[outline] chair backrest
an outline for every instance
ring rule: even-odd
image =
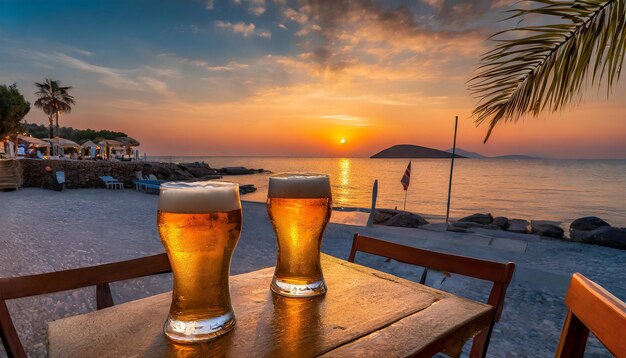
[[[106,183],[107,182],[115,181],[115,179],[113,177],[109,176],[100,176],[100,179]]]
[[[443,253],[410,247],[360,235],[356,233],[354,238],[349,258],[349,262],[354,262],[357,251],[368,253],[393,259],[405,263],[425,267],[420,284],[424,282],[428,268],[494,282],[487,303],[494,307],[494,316],[489,328],[482,331],[475,337],[469,357],[485,357],[494,323],[500,320],[507,288],[511,281],[515,266],[513,262],[502,263]]]
[[[0,278],[0,337],[9,357],[27,357],[17,333],[6,304],[7,300],[40,295],[92,286],[96,286],[96,295],[97,309],[100,309],[113,306],[113,301],[108,283],[163,273],[172,272],[168,256],[164,253],[137,259],[49,273],[18,277]]]
[[[505,293],[512,278],[515,266],[513,262],[502,263],[449,254],[410,247],[360,235],[356,233],[354,238],[352,247],[348,261],[354,262],[356,252],[359,251],[389,258],[401,262],[475,278],[490,281],[494,283],[487,303],[496,309],[496,322],[500,318],[504,302]]]
[[[626,357],[626,304],[614,296],[602,287],[578,273],[573,274],[565,300],[568,311],[555,357],[583,357],[589,332],[593,333],[604,346],[616,357]]]

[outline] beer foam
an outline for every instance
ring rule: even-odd
[[[162,212],[190,214],[194,214],[231,211],[237,209],[241,209],[239,186],[235,183],[215,181],[202,181],[200,182],[170,182],[161,184],[160,195],[158,203],[158,210]]]
[[[331,198],[331,191],[329,177],[323,174],[297,173],[285,173],[270,176],[269,180],[268,197],[273,198],[297,198],[301,199],[310,198]]]

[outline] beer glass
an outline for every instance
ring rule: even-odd
[[[324,232],[331,215],[332,201],[329,176],[321,174],[286,173],[270,176],[268,189],[267,210],[277,238],[278,246],[278,258],[271,286],[272,291],[278,294],[289,297],[308,297],[320,295],[326,292],[320,261],[320,254],[321,244]]]
[[[164,328],[165,335],[174,341],[184,343],[206,341],[224,334],[234,328],[235,318],[230,299],[229,274],[232,255],[240,236],[242,224],[242,215],[238,184],[225,182],[207,181],[186,183],[180,182],[165,183],[161,185],[158,207],[158,228],[161,239],[170,261],[173,273],[173,287],[171,307]]]

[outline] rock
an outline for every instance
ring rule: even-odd
[[[399,212],[387,220],[383,222],[379,223],[380,225],[402,227],[408,227],[415,228],[421,225],[425,225],[429,223],[419,215],[408,212]]]
[[[458,222],[454,222],[450,223],[451,226],[457,228],[465,229],[476,228],[489,228],[488,225],[481,224],[473,222],[466,222],[456,221]]]
[[[223,177],[220,175],[215,174],[217,175],[208,175],[191,179],[187,180],[190,182],[206,181],[211,180],[221,179]]]
[[[207,176],[217,175],[217,171],[209,166],[207,163],[201,162],[195,162],[193,163],[182,163],[178,164],[178,167],[188,172],[196,178],[209,177]]]
[[[557,223],[549,221],[533,220],[531,222],[531,232],[545,237],[558,238],[560,239],[563,238],[564,231]]]
[[[601,227],[609,227],[610,225],[605,221],[597,217],[593,216],[584,217],[574,220],[570,225],[570,232],[572,229],[577,230],[587,231],[594,230]]]
[[[251,193],[256,191],[258,189],[252,184],[246,184],[244,185],[240,185],[239,188],[240,194],[246,194]]]
[[[509,225],[507,231],[519,233],[529,233],[529,223],[527,220],[521,219],[511,219],[508,221]]]
[[[446,228],[446,231],[452,232],[463,233],[469,233],[469,231],[466,231],[468,230],[463,228],[452,226],[454,225],[451,225]]]
[[[400,212],[393,210],[380,209],[376,209],[373,223],[375,224],[379,224],[383,223]]]
[[[499,216],[500,217],[495,217],[493,220],[493,224],[503,230],[506,230],[509,226],[509,219],[505,217]]]
[[[626,228],[619,228],[607,226],[602,226],[592,230],[576,230],[572,231],[577,235],[571,235],[571,239],[578,242],[592,244],[626,250]],[[570,230],[571,234],[572,230]]]
[[[258,172],[257,170],[245,168],[246,167],[227,167],[220,169],[220,172],[227,175],[238,175],[253,174]]]
[[[469,222],[476,223],[484,225],[488,225],[493,223],[493,217],[490,213],[484,214],[477,213],[472,215],[471,215],[458,220],[460,222]]]

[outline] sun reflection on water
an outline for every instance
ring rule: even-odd
[[[350,188],[351,162],[349,158],[341,158],[338,162],[339,166],[338,179],[338,187],[334,188],[335,192],[333,193],[335,196],[334,201],[335,205],[343,205],[348,202],[349,202]]]

